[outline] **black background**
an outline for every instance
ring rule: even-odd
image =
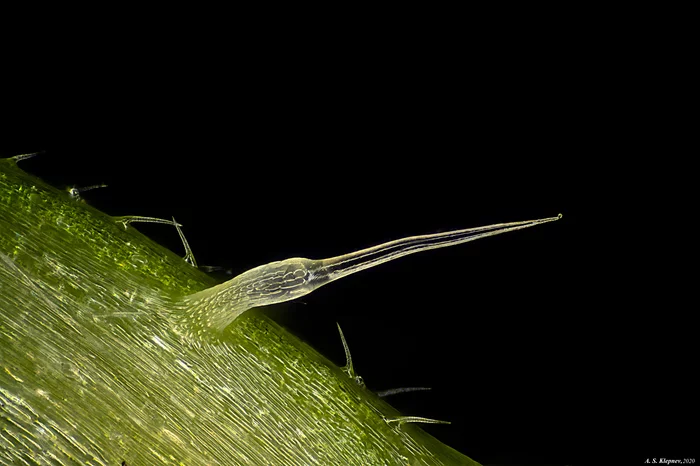
[[[124,51],[121,36],[81,54],[74,63],[63,55],[38,73],[24,73],[22,91],[13,90],[23,112],[6,112],[1,157],[44,149],[47,153],[22,163],[23,168],[62,188],[107,183],[110,187],[83,193],[86,201],[112,215],[175,216],[182,225],[199,264],[221,266],[236,274],[263,263],[290,257],[327,258],[405,236],[564,214],[560,221],[475,242],[407,257],[335,282],[295,302],[267,310],[272,317],[340,366],[345,361],[335,322],[342,324],[357,370],[371,390],[428,385],[433,391],[393,396],[389,401],[405,414],[453,421],[451,425],[424,426],[433,436],[484,464],[582,464],[624,458],[623,464],[640,464],[647,458],[682,458],[691,442],[683,422],[692,386],[683,382],[692,358],[685,317],[651,301],[651,289],[632,285],[619,249],[632,240],[612,240],[608,214],[625,208],[626,200],[603,195],[605,181],[627,143],[616,138],[626,125],[620,97],[630,82],[618,76],[632,45],[599,39],[605,27],[564,11],[553,20],[536,12],[502,11],[459,15],[449,24],[429,19],[394,24],[400,29],[369,37],[369,26],[347,30],[340,40],[326,41],[326,32],[295,31],[286,38],[213,29],[198,37],[188,27],[157,35]],[[140,224],[136,228],[181,254],[182,245],[173,227]]]

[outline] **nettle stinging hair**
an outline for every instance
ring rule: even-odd
[[[555,221],[561,218],[561,214],[555,217],[498,224],[426,235],[408,237],[332,258],[316,260],[304,258],[291,258],[262,265],[249,270],[226,282],[182,298],[179,304],[195,334],[216,333],[222,331],[240,315],[250,309],[289,301],[308,294],[322,286],[349,275],[407,255],[438,248],[448,247],[483,238]],[[185,242],[189,257],[191,251]]]

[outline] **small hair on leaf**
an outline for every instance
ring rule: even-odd
[[[181,224],[177,223],[173,215],[172,222],[175,226],[185,249],[185,253],[184,260],[192,266],[197,267],[197,263],[188,242],[187,241],[184,234],[181,229]]]
[[[405,387],[403,388],[399,388],[389,389],[377,392],[377,396],[381,397],[385,397],[403,393],[413,392],[420,391],[428,391],[432,389],[428,387]]]
[[[68,188],[68,192],[71,197],[77,200],[81,199],[81,193],[87,191],[100,188],[108,187],[108,184],[100,184],[98,185],[94,185],[81,188],[74,187]]]
[[[444,421],[414,416],[399,416],[392,418],[384,418],[385,422],[389,423],[396,423],[399,427],[405,423],[415,423],[438,424],[451,424],[451,421]]]
[[[38,155],[44,154],[46,151],[41,150],[43,151],[32,152],[34,153],[28,153],[16,155],[10,158],[13,160],[17,162],[18,162],[32,158]]]
[[[342,369],[345,373],[359,385],[363,387],[365,386],[363,379],[355,373],[349,347],[345,338],[342,330],[339,324],[340,323],[336,323],[339,331],[342,343],[344,348],[346,359],[346,365]]]
[[[172,221],[173,220],[168,220],[151,217],[139,216],[122,216],[118,217],[114,217],[115,221],[122,224],[126,230],[130,223],[154,223],[172,225],[179,226],[181,227],[182,225]]]

